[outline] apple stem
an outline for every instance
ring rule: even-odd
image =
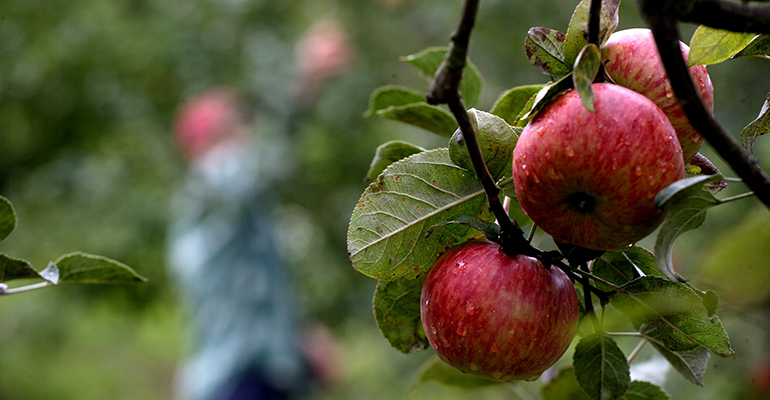
[[[693,22],[703,22],[717,28],[745,31],[754,31],[755,23],[761,22],[762,32],[770,32],[770,8],[763,6],[750,7],[746,5],[739,7],[739,3],[734,3],[735,7],[727,7],[724,1],[713,0],[696,2],[689,11],[682,9],[676,1],[663,2],[648,0],[639,0],[640,11],[652,31],[660,56],[675,95],[693,127],[699,132],[766,206],[770,208],[770,179],[760,167],[755,157],[745,150],[740,145],[715,119],[705,106],[694,86],[680,47],[678,24],[677,18]],[[703,12],[694,10],[704,10],[719,5],[736,12],[729,14],[713,11],[713,17],[706,17]],[[712,24],[715,19],[741,19],[745,26]],[[746,11],[741,14],[735,10]],[[689,20],[684,17],[696,18]]]

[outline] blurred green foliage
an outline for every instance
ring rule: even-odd
[[[427,82],[397,58],[429,47],[446,45],[459,13],[459,2],[404,0],[400,1],[164,0],[6,0],[0,3],[0,193],[15,204],[19,220],[17,229],[0,246],[2,252],[29,260],[38,269],[62,254],[76,250],[107,256],[125,263],[150,280],[147,284],[108,286],[68,286],[0,299],[0,399],[170,399],[176,363],[186,350],[186,321],[182,306],[165,272],[165,240],[169,197],[184,176],[185,162],[174,147],[170,132],[175,109],[187,97],[212,86],[227,85],[244,92],[267,110],[282,109],[293,92],[294,45],[304,30],[320,18],[337,18],[347,30],[357,53],[351,71],[326,86],[310,115],[293,133],[299,164],[281,212],[282,238],[290,255],[306,316],[332,326],[343,351],[341,382],[316,395],[321,399],[391,399],[516,398],[522,391],[537,394],[537,386],[499,387],[476,393],[427,385],[408,392],[412,375],[429,353],[408,357],[390,347],[378,332],[370,309],[374,282],[353,270],[345,253],[345,234],[350,213],[365,186],[363,180],[376,147],[387,140],[403,139],[427,148],[446,145],[433,135],[394,122],[363,118],[371,91],[388,83],[427,88]],[[522,46],[527,30],[534,25],[565,30],[574,5],[558,1],[482,1],[469,55],[485,78],[486,88],[478,108],[489,109],[499,93],[513,86],[546,82],[547,78],[529,65]],[[686,278],[697,274],[699,262],[715,270],[730,271],[735,255],[747,253],[741,273],[752,280],[751,271],[769,267],[770,249],[758,241],[741,240],[755,228],[767,233],[767,225],[747,216],[751,210],[768,213],[753,199],[711,210],[703,227],[680,238],[675,261]],[[730,316],[724,318],[738,357],[713,362],[701,389],[672,377],[670,390],[675,399],[693,392],[701,398],[727,398],[720,394],[746,395],[753,360],[770,355],[767,297],[746,304],[725,307]],[[770,88],[767,60],[748,59],[726,62],[709,68],[716,91],[716,116],[735,135],[756,116]],[[621,4],[620,29],[642,25],[631,1]],[[770,146],[760,137],[756,153],[763,167],[770,170]],[[731,185],[727,193],[739,194],[742,185]],[[704,152],[726,170],[708,148]],[[695,28],[684,25],[685,38]]]

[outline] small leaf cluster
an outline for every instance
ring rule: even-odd
[[[380,329],[392,346],[407,354],[429,348],[420,318],[420,294],[426,274],[444,252],[470,240],[493,236],[499,228],[487,205],[485,193],[476,176],[457,123],[448,109],[429,104],[419,90],[391,85],[377,89],[371,96],[366,116],[390,119],[419,127],[450,139],[446,148],[426,149],[401,141],[386,142],[377,149],[366,177],[368,184],[351,215],[347,240],[350,259],[356,270],[379,281],[373,299],[374,315]],[[629,365],[632,361],[615,342],[616,335],[633,336],[657,350],[675,370],[692,383],[701,386],[711,353],[724,357],[733,355],[728,334],[717,314],[718,297],[716,293],[695,288],[675,272],[671,257],[676,239],[685,232],[700,227],[711,208],[752,194],[720,199],[715,195],[724,179],[721,174],[702,175],[696,166],[685,179],[675,182],[655,196],[655,207],[668,213],[655,242],[654,253],[637,245],[580,259],[566,257],[583,294],[581,310],[595,321],[593,333],[580,331],[571,366],[561,369],[542,389],[542,399],[669,399],[664,390],[653,383],[631,380]],[[575,87],[588,110],[593,106],[592,83],[602,75],[600,47],[618,25],[618,0],[603,1],[600,17],[599,47],[586,39],[590,0],[583,0],[576,8],[566,33],[543,27],[531,28],[524,43],[526,54],[533,66],[550,78],[548,83],[514,87],[502,93],[488,112],[475,109],[483,87],[483,79],[475,65],[467,61],[460,89],[487,166],[506,200],[506,210],[519,227],[530,222],[518,205],[511,178],[512,151],[523,128],[543,107],[566,90]],[[690,64],[710,64],[737,57],[770,57],[770,38],[766,35],[737,34],[700,27],[692,38]],[[468,389],[503,383],[463,375],[434,357],[417,372],[414,385],[432,381]],[[402,58],[432,80],[448,50],[433,48]],[[635,329],[631,332],[614,333],[604,331],[591,303],[598,298],[602,312],[621,313]],[[750,151],[756,138],[770,130],[770,94],[758,117],[742,132],[743,145]]]
[[[127,266],[119,262],[105,257],[78,252],[74,252],[60,256],[56,261],[50,262],[46,268],[41,271],[36,270],[28,261],[0,253],[0,295],[12,294],[34,289],[65,283],[97,283],[102,284],[113,283],[146,282],[146,279]],[[0,195],[0,242],[6,239],[17,226],[17,217],[13,204],[6,198]],[[27,280],[30,279],[43,281],[36,284],[14,288],[9,288],[5,282],[16,280]]]

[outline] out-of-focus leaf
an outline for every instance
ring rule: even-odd
[[[564,45],[565,35],[557,30],[541,27],[532,27],[528,32],[525,41],[525,49],[528,59],[537,70],[551,77],[551,79],[556,80],[570,73],[572,69],[570,65],[565,64],[564,59]]]
[[[543,400],[591,400],[587,393],[581,388],[577,380],[573,367],[566,367],[559,371],[558,375],[554,379],[541,387],[541,396]]]
[[[644,325],[640,331],[649,337],[649,341],[653,346],[684,378],[693,383],[702,386],[703,378],[707,369],[708,362],[710,358],[710,351],[704,347],[700,347],[694,350],[687,352],[677,352],[667,349],[665,345],[660,338],[657,330],[654,326]]]
[[[557,81],[549,83],[539,90],[536,95],[529,100],[520,114],[517,118],[515,126],[523,127],[532,119],[533,119],[536,113],[545,107],[558,96],[572,87],[571,75],[566,75]]]
[[[655,206],[661,210],[668,210],[668,214],[660,229],[656,239],[655,248],[656,259],[658,266],[665,276],[674,281],[683,281],[674,270],[672,253],[675,241],[682,233],[699,227],[705,219],[706,210],[720,203],[711,191],[704,189],[705,185],[712,182],[719,182],[722,178],[720,174],[713,175],[701,175],[683,179],[673,183],[658,193],[655,198]]]
[[[376,116],[378,111],[386,109],[390,107],[394,107],[417,103],[427,103],[423,94],[416,90],[407,87],[392,85],[388,85],[377,88],[370,97],[369,102],[369,106],[364,115],[368,117]]]
[[[484,157],[488,169],[495,181],[512,175],[511,165],[512,165],[513,150],[517,142],[519,132],[498,116],[482,111],[472,109],[467,112],[477,137],[477,141]],[[449,154],[452,161],[458,166],[472,171],[473,167],[465,141],[461,131],[457,129],[449,141]]]
[[[578,92],[583,105],[589,112],[594,112],[594,102],[595,98],[593,88],[593,82],[601,66],[601,57],[599,49],[595,44],[587,44],[580,52],[576,61],[572,76],[574,86]]]
[[[385,118],[395,120],[419,127],[442,136],[450,137],[457,127],[457,123],[452,114],[440,107],[424,103],[414,103],[401,106],[393,106],[377,111],[376,115]]]
[[[436,356],[430,358],[419,368],[415,374],[411,387],[415,389],[427,383],[432,382],[459,389],[471,390],[504,384],[504,382],[463,373],[441,360]]]
[[[745,48],[735,55],[732,58],[753,57],[770,58],[770,34],[761,34],[754,37],[752,41]]]
[[[585,33],[587,28],[589,16],[591,0],[582,0],[578,5],[572,15],[565,38],[564,49],[564,63],[568,66],[573,66],[577,58],[579,53],[588,42]],[[599,43],[603,44],[612,32],[617,28],[619,20],[618,11],[620,0],[607,0],[602,2],[600,17],[600,22]]]
[[[619,400],[670,400],[671,396],[660,387],[650,382],[638,381],[632,381],[629,386],[625,394]]]
[[[402,141],[396,140],[384,143],[377,148],[373,159],[366,175],[366,181],[373,181],[386,167],[395,162],[409,156],[427,150],[421,147]]]
[[[603,333],[594,333],[581,339],[576,346],[573,357],[573,364],[576,377],[580,386],[591,399],[617,399],[625,393],[630,383],[630,370],[624,353],[617,345],[613,338]]]
[[[4,254],[0,253],[0,282],[4,282],[16,279],[21,279],[40,278],[40,274],[34,269],[28,261],[20,259],[12,258]]]
[[[87,254],[79,252],[76,252],[64,255],[53,263],[59,268],[59,283],[96,283],[100,284],[115,283],[146,282],[147,279],[138,274],[131,268],[117,261],[101,256]]]
[[[606,253],[602,255],[593,262],[591,268],[591,272],[595,275],[616,285],[621,286],[641,276],[663,276],[656,263],[654,254],[643,248],[634,245],[634,247],[622,249],[611,253]],[[612,290],[597,281],[596,286],[603,290]]]
[[[484,236],[479,232],[466,226],[454,224],[435,229],[426,237],[427,231],[436,224],[462,214],[476,217],[483,221],[493,222],[494,217],[488,209],[485,194],[474,173],[457,166],[451,161],[447,148],[442,148],[419,153],[390,165],[364,192],[352,213],[347,237],[348,251],[354,268],[365,275],[381,280],[398,280],[413,279],[427,272],[441,254],[448,249],[466,241]]]
[[[11,202],[6,198],[0,195],[0,241],[6,239],[15,228],[17,223],[17,219],[16,214]]]
[[[622,312],[638,326],[646,324],[656,327],[665,347],[673,351],[688,352],[702,346],[725,358],[735,353],[730,346],[729,337],[718,317],[710,316],[700,296],[686,284],[672,281],[661,277],[649,276],[636,279],[623,286],[613,297],[609,303]]]
[[[718,245],[708,247],[702,250],[703,254],[693,271],[693,280],[697,280],[699,286],[706,285],[716,291],[721,298],[734,305],[760,304],[770,299],[770,268],[766,267],[770,258],[770,249],[768,245],[770,241],[770,215],[765,209],[759,209],[732,223],[724,232],[720,232]]]
[[[515,87],[502,93],[495,102],[490,112],[492,114],[499,116],[509,124],[514,126],[517,117],[525,107],[529,99],[536,95],[539,90],[543,88],[544,84],[537,84],[535,85],[528,85]]]
[[[698,65],[711,65],[716,64],[731,58],[745,48],[752,40],[756,35],[752,33],[734,32],[712,28],[705,26],[699,26],[695,31],[690,42],[690,50],[687,62],[687,67]]]
[[[743,146],[750,154],[754,154],[753,150],[755,141],[758,136],[767,134],[770,130],[770,94],[768,94],[767,98],[762,107],[758,117],[746,126],[741,133],[741,141]]]
[[[390,282],[380,281],[374,293],[373,308],[376,321],[382,333],[392,346],[404,353],[409,354],[426,349],[429,344],[422,326],[420,312],[420,298],[424,277],[416,279],[397,282]]]
[[[459,88],[466,107],[471,108],[476,106],[480,98],[483,91],[483,79],[478,69],[470,60],[466,60],[466,64],[463,70],[463,76]],[[414,66],[430,77],[434,76],[447,54],[449,48],[443,47],[432,47],[415,54],[404,57],[401,60]]]

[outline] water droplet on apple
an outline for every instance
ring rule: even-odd
[[[466,304],[466,313],[469,315],[474,315],[476,311],[476,307],[474,303],[473,302],[469,300]]]
[[[691,139],[693,143],[697,143],[701,141],[703,138],[702,136],[698,134],[699,135],[693,135],[691,138]]]
[[[490,346],[490,350],[492,353],[496,353],[500,350],[499,349],[496,344],[497,343],[492,343],[491,348]]]
[[[641,166],[636,166],[634,169],[634,174],[636,177],[640,177],[641,176],[643,171]]]
[[[447,339],[446,338],[442,338],[441,340],[444,348],[449,348],[451,345]]]
[[[455,331],[459,336],[465,336],[467,333],[467,327],[462,324],[462,322],[460,322],[460,323]]]
[[[500,378],[502,377],[502,372],[498,370],[496,370],[492,372],[492,376],[499,379]]]
[[[431,327],[431,332],[434,334],[432,335],[437,335],[437,327],[436,329],[435,325]]]
[[[469,366],[472,371],[476,371],[480,368],[479,367],[478,365],[474,363],[470,363],[470,365]]]
[[[567,146],[566,149],[566,155],[569,157],[574,157],[575,155],[575,151],[573,147],[571,146]]]
[[[547,151],[544,155],[545,159],[548,161],[552,160],[551,159],[551,155],[550,152]]]

